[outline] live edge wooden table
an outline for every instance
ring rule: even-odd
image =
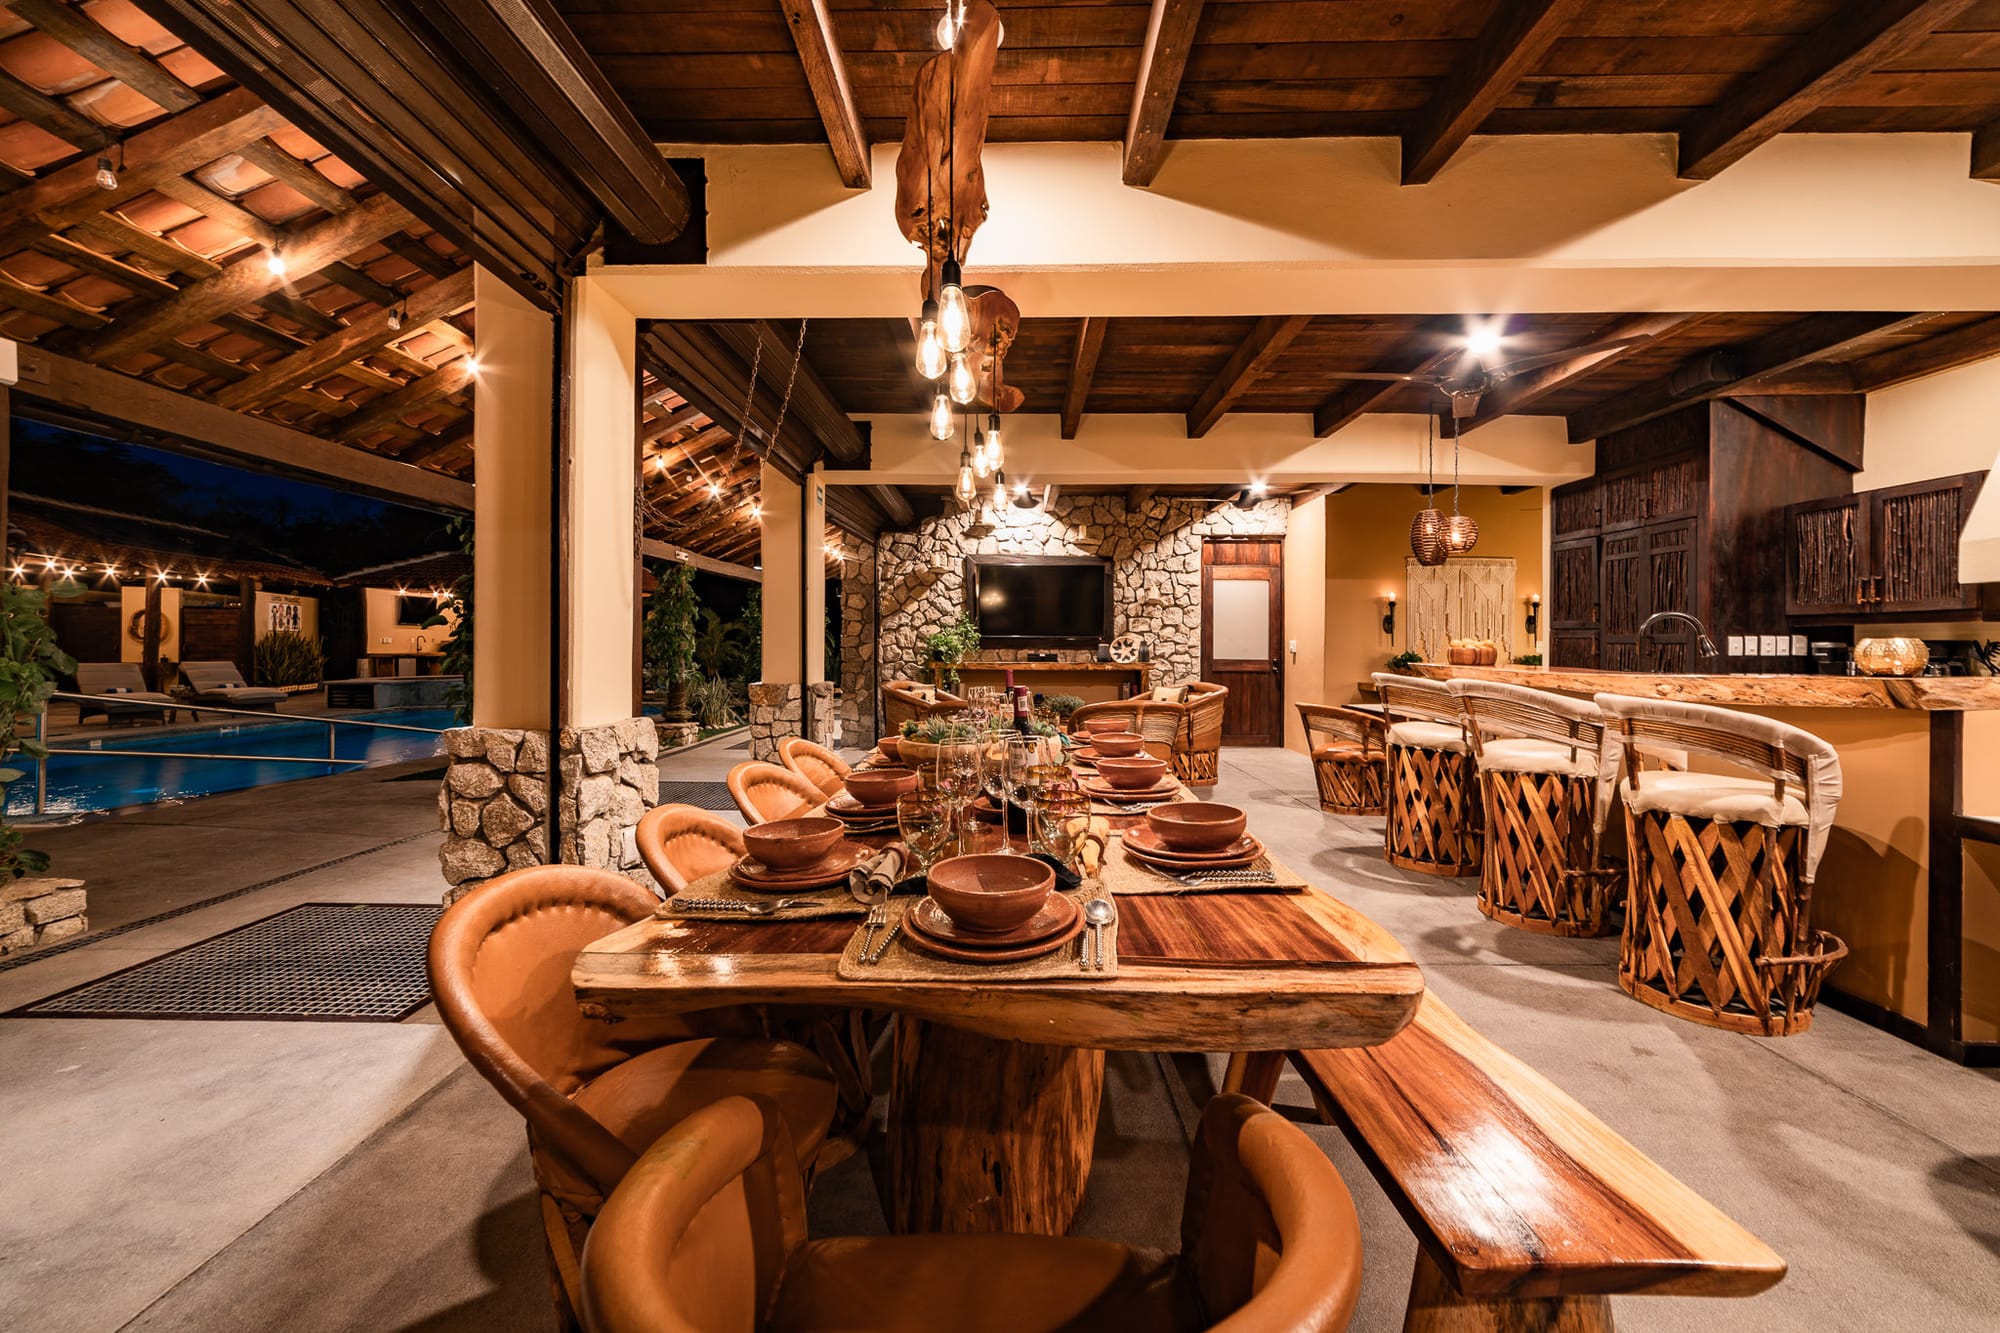
[[[900,1231],[1012,1231],[1063,1234],[1087,1184],[1106,1050],[1266,1052],[1378,1044],[1397,1033],[1413,1015],[1424,988],[1421,972],[1396,940],[1369,919],[1323,892],[1295,893],[1120,897],[1121,916],[1141,911],[1165,936],[1178,924],[1203,930],[1204,946],[1221,954],[1211,965],[1151,964],[1120,951],[1119,972],[1109,979],[992,982],[848,981],[836,976],[836,963],[859,918],[818,918],[776,923],[649,918],[585,948],[576,961],[572,981],[585,1012],[614,1019],[755,1004],[851,1007],[892,1011],[897,1017],[896,1068],[890,1112],[890,1225]],[[1212,922],[1223,897],[1249,926],[1316,927],[1333,942],[1312,965],[1268,966],[1269,945],[1232,964]]]

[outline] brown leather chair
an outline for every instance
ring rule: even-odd
[[[660,1018],[606,1022],[584,1015],[569,981],[574,959],[584,946],[652,913],[652,894],[620,875],[590,866],[546,865],[516,870],[487,881],[447,909],[434,929],[428,952],[429,975],[441,1019],[471,1063],[525,1119],[554,1277],[559,1317],[576,1306],[577,1245],[604,1202],[645,1148],[690,1114],[724,1097],[750,1092],[769,1099],[805,1162],[817,1151],[835,1111],[836,1087],[826,1064],[801,1046],[754,1037],[698,1037],[686,1019]],[[726,1027],[732,1016],[717,1015],[713,1025]]]
[[[1219,778],[1219,755],[1228,687],[1198,680],[1187,685],[1187,699],[1173,704],[1143,696],[1132,699],[1087,704],[1071,713],[1067,726],[1072,733],[1080,732],[1088,719],[1114,719],[1145,738],[1146,753],[1169,762],[1176,777],[1191,785],[1213,785]]]
[[[881,716],[885,732],[900,735],[904,724],[960,711],[969,706],[965,698],[940,689],[913,681],[898,679],[884,682],[881,687],[882,703]]]
[[[740,829],[715,813],[684,805],[660,805],[644,814],[634,832],[639,855],[653,877],[671,894],[681,892],[694,881],[727,869],[746,853]]]
[[[802,737],[789,737],[779,743],[778,752],[783,766],[807,779],[826,797],[830,798],[844,789],[844,781],[852,767],[834,753]]]
[[[1184,1203],[1181,1256],[1164,1260],[1113,1242],[1014,1234],[806,1238],[803,1191],[794,1171],[783,1118],[768,1102],[735,1097],[706,1108],[664,1135],[629,1173],[606,1206],[583,1252],[584,1315],[590,1333],[664,1333],[700,1329],[755,1329],[778,1333],[837,1330],[1035,1333],[1039,1330],[1127,1330],[1138,1333],[1214,1328],[1239,1333],[1332,1333],[1348,1326],[1362,1275],[1359,1226],[1349,1194],[1331,1162],[1297,1127],[1247,1097],[1223,1096],[1212,1100],[1202,1119]]]
[[[812,782],[792,771],[766,762],[752,760],[737,765],[727,774],[726,785],[746,821],[752,825],[801,816],[827,799]]]

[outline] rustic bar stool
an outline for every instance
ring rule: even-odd
[[[1348,708],[1300,703],[1298,709],[1315,772],[1321,810],[1344,815],[1379,816],[1385,812],[1386,724],[1380,716]]]
[[[1480,814],[1473,760],[1456,701],[1443,683],[1391,673],[1376,673],[1374,677],[1388,721],[1385,857],[1391,864],[1413,871],[1444,876],[1467,876],[1477,873],[1481,857]]]
[[[1609,931],[1608,885],[1618,873],[1598,868],[1593,810],[1603,720],[1595,704],[1525,687],[1481,680],[1456,679],[1447,683],[1465,718],[1481,789],[1484,848],[1478,907],[1487,917],[1521,929],[1562,936],[1597,936]]]
[[[1810,733],[1763,717],[1695,704],[1603,694],[1595,699],[1605,718],[1594,819],[1601,832],[1615,798],[1624,798],[1630,880],[1620,959],[1620,986],[1643,1003],[1698,1023],[1753,1035],[1788,1035],[1808,1029],[1821,982],[1848,951],[1841,939],[1811,926],[1811,888],[1843,790],[1839,757],[1831,745]],[[1641,770],[1640,750],[1683,749],[1692,761],[1716,761],[1756,775]]]

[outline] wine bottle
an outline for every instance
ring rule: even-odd
[[[1014,730],[1024,736],[1031,736],[1033,732],[1030,714],[1029,699],[1029,692],[1026,686],[1014,686],[1012,692]]]

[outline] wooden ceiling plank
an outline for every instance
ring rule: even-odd
[[[421,240],[402,231],[385,238],[384,243],[387,248],[420,270],[438,278],[450,277],[458,270],[455,262]]]
[[[395,391],[376,398],[342,424],[334,438],[345,443],[394,423],[407,412],[464,388],[471,380],[469,357],[462,357]]]
[[[61,140],[86,153],[102,152],[114,140],[110,129],[75,110],[64,100],[46,95],[0,69],[0,106]]]
[[[1838,7],[1836,15],[1799,41],[1776,62],[1747,77],[1724,101],[1695,113],[1680,131],[1678,175],[1683,179],[1708,180],[1824,104],[1860,78],[1907,53],[1934,30],[1968,7],[1970,0],[1871,0]]]
[[[433,284],[409,298],[409,312],[402,330],[389,327],[390,310],[377,310],[349,325],[341,332],[301,349],[217,394],[215,401],[224,407],[249,408],[275,395],[335,372],[352,373],[349,364],[386,346],[392,340],[405,337],[414,326],[472,302],[472,273],[469,267],[457,275]]]
[[[86,308],[64,297],[29,286],[0,273],[0,302],[22,311],[58,321],[69,327],[84,330],[101,330],[111,322],[108,316]]]
[[[1165,138],[1202,12],[1203,0],[1153,0],[1124,138],[1123,153],[1123,181],[1129,186],[1142,187],[1151,185],[1164,159]]]
[[[275,179],[329,212],[344,212],[353,207],[356,201],[353,195],[330,180],[309,164],[293,156],[267,137],[245,145],[239,152],[240,156]]]
[[[1931,314],[1894,314],[1874,312],[1844,312],[1813,315],[1734,348],[1701,353],[1657,379],[1568,416],[1568,434],[1572,442],[1597,439],[1693,403],[1738,393],[1808,392],[1851,392],[1854,377],[1846,367],[1823,364],[1866,339],[1916,330],[1938,317]],[[1689,369],[1697,365],[1722,368],[1724,373],[1694,376]]]
[[[1477,413],[1459,422],[1458,432],[1461,436],[1493,421],[1521,411],[1551,393],[1571,387],[1589,375],[1646,350],[1659,340],[1686,331],[1714,317],[1708,313],[1632,315],[1589,337],[1588,342],[1609,342],[1624,338],[1643,339],[1621,347],[1587,352],[1503,381],[1482,396]]]
[[[1417,118],[1414,128],[1402,137],[1402,184],[1415,185],[1429,183],[1526,73],[1538,66],[1583,4],[1583,0],[1502,0],[1475,42],[1471,43]]]
[[[337,261],[323,266],[319,273],[329,281],[377,305],[388,306],[397,305],[405,299],[405,294],[393,287],[376,280],[344,261]]]
[[[226,226],[248,240],[269,249],[283,247],[286,236],[284,228],[268,221],[196,180],[183,177],[171,177],[159,181],[155,187],[157,192]]]
[[[172,282],[59,235],[51,235],[36,243],[34,248],[84,271],[120,284],[138,296],[157,298],[174,295],[179,289]]]
[[[1427,374],[1440,368],[1463,354],[1463,347],[1452,338],[1463,322],[1455,316],[1428,321],[1373,369],[1396,374]],[[1313,438],[1324,439],[1371,411],[1409,386],[1399,382],[1358,380],[1349,382],[1314,409]]]
[[[435,436],[428,437],[394,454],[396,462],[414,465],[420,464],[440,456],[461,445],[469,447],[473,444],[474,431],[470,425],[459,430],[443,432]]]
[[[706,421],[705,413],[691,404],[684,403],[656,420],[643,423],[640,438],[642,445],[649,445],[680,429]]]
[[[221,266],[168,239],[133,225],[117,215],[105,213],[85,218],[69,229],[111,247],[117,253],[137,255],[149,261],[193,279],[210,278],[221,272]]]
[[[1993,316],[1968,325],[1880,352],[1853,362],[1850,367],[1856,390],[1870,391],[2000,355],[2000,316]]]
[[[269,295],[280,288],[283,278],[271,272],[264,256],[255,255],[236,261],[214,278],[195,283],[148,309],[120,319],[118,326],[83,345],[84,354],[94,360],[114,360],[144,348],[147,344]],[[407,209],[386,195],[378,195],[347,213],[331,217],[287,236],[281,248],[294,273],[310,273],[329,261],[352,253],[411,221]]]
[[[1310,315],[1262,316],[1186,416],[1186,430],[1189,438],[1198,438],[1206,434],[1263,375],[1271,364],[1312,320]]]
[[[9,6],[17,16],[172,114],[199,105],[202,96],[143,52],[131,47],[96,22],[81,4],[72,5],[58,0],[9,0]]]
[[[1081,321],[1072,355],[1061,410],[1060,432],[1062,439],[1068,440],[1076,438],[1087,403],[1109,320],[1102,317],[1086,317]]]
[[[869,139],[857,111],[841,48],[825,0],[779,0],[809,84],[840,179],[850,188],[868,189],[872,182]]]

